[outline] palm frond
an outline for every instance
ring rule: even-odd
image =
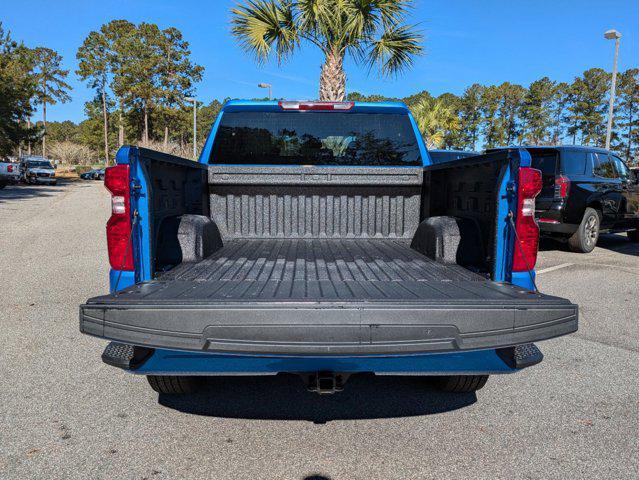
[[[374,0],[375,8],[378,12],[385,29],[395,25],[403,20],[411,5],[410,0]]]
[[[279,63],[285,60],[295,49],[299,43],[299,39],[292,2],[288,1],[278,2],[271,0],[249,0],[246,5],[241,5],[231,10],[232,18],[232,33],[239,41],[242,48],[255,56],[259,62],[265,61],[274,49]]]
[[[376,6],[375,0],[350,0],[345,8],[346,12],[346,16],[345,29],[352,38],[361,38],[371,35],[377,27],[380,19]]]
[[[423,36],[418,32],[413,30],[413,26],[404,25],[402,26],[392,27],[384,31],[379,38],[370,42],[370,47],[368,53],[369,67],[377,67],[384,76],[395,76],[411,66],[415,56],[420,55],[423,51],[422,44]]]
[[[335,21],[337,5],[335,0],[298,0],[295,5],[299,11],[300,23],[300,30],[306,32],[311,32],[325,36],[330,33],[331,27]]]

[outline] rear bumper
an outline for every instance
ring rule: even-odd
[[[575,224],[571,224],[554,221],[544,218],[539,218],[538,223],[541,234],[566,234],[571,235],[579,229],[579,225]]]
[[[544,210],[539,210],[537,213],[537,220],[541,234],[560,234],[571,235],[579,229],[579,224],[567,223],[565,220],[564,210],[565,206],[562,202],[552,204],[551,208]]]
[[[190,376],[243,375],[274,375],[280,373],[336,372],[349,373],[373,372],[378,375],[479,375],[511,373],[536,364],[542,361],[543,356],[533,343],[514,348],[479,350],[451,353],[440,353],[380,356],[376,355],[362,356],[292,356],[219,354],[160,349],[148,349],[144,347],[132,347],[112,342],[106,347],[101,359],[106,363],[138,375],[186,375]]]
[[[19,177],[14,176],[10,175],[0,175],[0,184],[9,185],[13,185],[18,183],[19,181]]]
[[[536,306],[511,304],[475,305],[466,304],[442,306],[424,305],[413,306],[401,305],[371,306],[366,304],[328,307],[288,304],[272,307],[241,304],[221,307],[207,306],[160,306],[130,305],[123,307],[86,304],[80,307],[80,329],[83,333],[128,344],[154,348],[198,352],[261,355],[387,355],[456,352],[484,349],[496,349],[543,340],[571,333],[578,329],[578,307],[561,298]]]
[[[57,182],[57,178],[55,177],[45,177],[29,176],[28,179],[31,183],[38,184],[56,184]]]

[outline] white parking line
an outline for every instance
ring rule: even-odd
[[[536,275],[553,271],[567,267],[574,265],[573,263],[565,263],[561,264],[536,271]]]

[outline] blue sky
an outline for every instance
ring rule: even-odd
[[[471,83],[493,84],[509,81],[526,85],[543,76],[562,81],[570,81],[586,69],[593,67],[612,68],[612,43],[603,39],[603,31],[613,27],[623,33],[620,55],[620,69],[639,67],[639,0],[596,1],[592,0],[524,0],[442,1],[416,0],[411,22],[418,23],[426,38],[426,54],[417,60],[413,69],[397,79],[380,79],[347,61],[348,90],[402,97],[425,89],[436,95],[446,92],[459,94]],[[162,27],[174,26],[180,29],[191,45],[193,60],[205,67],[204,78],[198,88],[198,97],[206,102],[227,97],[250,98],[265,95],[255,86],[259,81],[273,84],[273,96],[300,99],[315,98],[322,57],[314,46],[305,46],[291,61],[280,67],[274,62],[259,66],[238,48],[229,33],[229,10],[237,1],[104,0],[99,2],[74,0],[20,2],[13,0],[0,0],[1,21],[14,37],[30,46],[45,45],[63,54],[65,67],[72,71],[68,82],[73,86],[72,103],[50,107],[47,115],[50,120],[82,120],[83,104],[94,95],[77,79],[75,54],[86,35],[112,19],[122,18],[134,22],[153,22]]]

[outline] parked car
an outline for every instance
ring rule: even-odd
[[[55,168],[50,161],[42,157],[26,157],[22,159],[20,166],[22,179],[22,180],[29,184],[43,184],[54,185],[58,182],[55,176]]]
[[[80,178],[82,179],[89,180],[104,180],[105,173],[105,169],[94,169],[86,171],[80,174]]]
[[[83,172],[79,176],[80,178],[86,180],[92,180],[94,175],[95,169],[94,169]]]
[[[311,391],[328,394],[340,390],[351,373],[436,375],[443,390],[464,393],[481,389],[490,374],[514,372],[541,362],[543,356],[534,342],[577,331],[577,307],[568,300],[535,292],[534,277],[539,231],[530,206],[543,184],[540,172],[532,168],[525,150],[511,149],[434,166],[407,107],[400,103],[229,101],[223,108],[205,144],[199,163],[142,148],[122,147],[116,157],[117,165],[106,169],[105,185],[112,196],[112,214],[107,224],[111,294],[92,298],[80,307],[80,331],[111,341],[102,354],[103,362],[147,377],[152,389],[164,394],[192,392],[202,375],[298,373]]]
[[[10,162],[0,162],[0,189],[4,188],[8,185],[18,183],[20,178],[20,169],[18,163]]]
[[[82,179],[89,180],[94,180],[96,175],[97,169],[92,169],[90,170],[89,170],[80,174],[80,178]]]
[[[628,238],[632,241],[639,241],[639,181],[621,158],[613,152],[601,148],[573,146],[561,146],[559,147],[523,147],[531,154],[533,167],[542,171],[543,187],[536,199],[536,214],[542,234],[567,241],[572,251],[587,253],[594,249],[601,232],[628,232]]]
[[[430,157],[433,164],[438,164],[447,162],[454,161],[473,156],[481,155],[479,152],[470,151],[450,150],[435,149],[428,151]]]

